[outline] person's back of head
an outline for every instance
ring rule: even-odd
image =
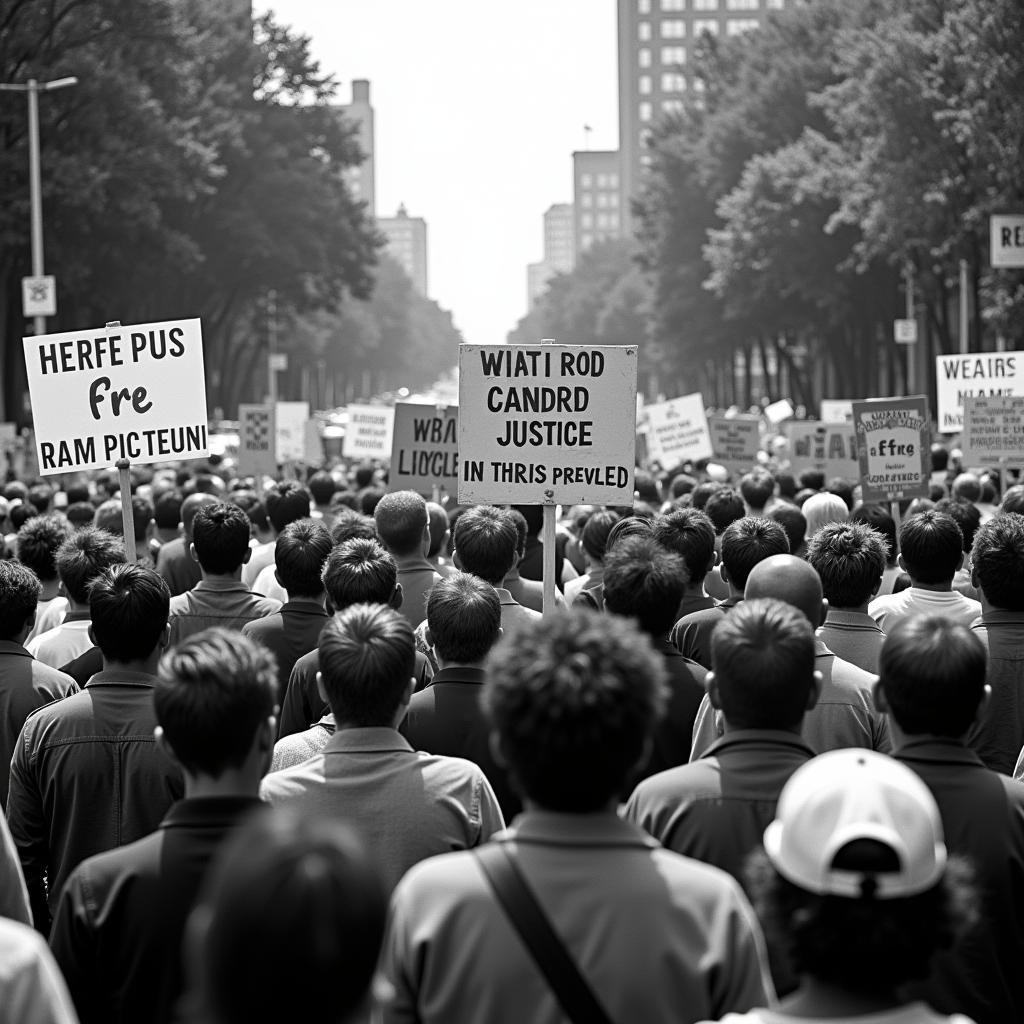
[[[33,571],[40,581],[47,582],[57,579],[56,554],[62,543],[72,535],[72,529],[67,519],[58,515],[51,514],[31,518],[24,523],[18,532],[16,546],[18,561]]]
[[[385,496],[385,491],[379,488],[373,487],[369,487],[360,492],[359,497],[359,511],[363,514],[370,517],[374,516],[376,508],[379,503]]]
[[[721,536],[731,524],[743,518],[746,512],[746,507],[740,494],[734,489],[727,487],[723,487],[708,497],[703,509],[713,524],[717,536]]]
[[[483,704],[501,754],[523,795],[542,809],[559,812],[584,813],[610,809],[642,756],[666,703],[665,672],[661,659],[629,620],[576,608],[522,624],[504,636],[489,656]]]
[[[828,481],[827,492],[840,498],[846,506],[848,512],[852,510],[854,506],[854,483],[844,478],[836,477]]]
[[[95,518],[95,508],[91,502],[77,502],[68,506],[65,512],[66,517],[68,521],[75,530],[79,530],[94,524]]]
[[[653,523],[652,536],[661,546],[683,558],[690,585],[702,584],[713,562],[715,554],[715,528],[705,512],[692,508],[686,508],[673,511],[656,518]]]
[[[712,705],[722,711],[730,729],[772,729],[798,731],[804,715],[817,695],[815,676],[815,644],[813,630],[805,615],[791,605],[775,599],[750,599],[740,604],[714,628],[711,641],[712,678],[707,681]]]
[[[762,517],[745,517],[730,525],[722,535],[721,551],[722,563],[729,580],[736,589],[742,592],[746,585],[748,577],[755,566],[765,558],[789,553],[789,544],[785,531],[776,521]]]
[[[516,563],[518,543],[518,536],[515,524],[508,511],[492,506],[477,506],[462,513],[455,524],[453,535],[453,555],[457,567],[478,577],[495,586],[500,586],[504,578]]]
[[[938,585],[950,583],[964,559],[962,532],[956,522],[949,514],[930,509],[908,517],[903,524],[899,536],[901,564],[910,577],[914,585]]]
[[[97,527],[117,536],[124,536],[122,505],[119,499],[109,499],[101,504],[95,511],[95,523]],[[136,495],[131,498],[133,530],[133,541],[140,542],[146,539],[147,533],[154,516],[153,503],[143,496]]]
[[[829,523],[847,521],[849,517],[849,510],[842,498],[827,492],[812,494],[801,506],[801,511],[807,522],[806,540],[809,542],[821,527]]]
[[[806,469],[799,473],[798,480],[800,489],[806,489],[815,492],[822,491],[825,486],[825,473],[816,469]]]
[[[90,492],[88,484],[83,482],[83,483],[70,484],[65,488],[65,492],[68,505],[80,502],[90,502]]]
[[[350,540],[358,539],[379,540],[376,525],[372,518],[352,509],[342,508],[337,511],[334,523],[331,528],[331,537],[334,545],[342,544]]]
[[[322,582],[333,608],[337,611],[355,604],[388,604],[395,600],[398,583],[397,566],[393,558],[379,542],[373,539],[357,538],[333,546],[322,569]]]
[[[962,537],[962,549],[965,553],[971,551],[975,535],[981,523],[981,514],[977,506],[963,499],[954,498],[939,500],[935,506],[936,511],[944,512],[952,517],[956,522],[961,531]]]
[[[939,443],[932,443],[930,450],[930,460],[932,472],[943,472],[947,471],[949,463],[949,452],[945,446]]]
[[[41,483],[37,483],[29,488],[27,497],[28,503],[34,506],[40,515],[44,515],[50,511],[52,505],[54,493],[52,488],[47,484]]]
[[[808,547],[807,560],[821,580],[823,594],[830,606],[837,609],[860,610],[877,591],[886,565],[886,553],[884,543],[880,535],[863,523],[829,523],[817,531]]]
[[[415,646],[412,628],[404,617],[382,604],[356,604],[339,611],[322,630],[318,644],[320,674],[318,680],[339,726],[356,727],[393,727],[411,692],[415,662]]]
[[[696,487],[698,482],[695,477],[685,473],[679,473],[672,478],[669,491],[671,499],[675,500],[693,492]]]
[[[634,478],[634,495],[636,499],[655,505],[659,505],[662,500],[662,495],[656,479],[648,472],[641,470],[636,470]]]
[[[604,558],[609,535],[611,530],[619,520],[620,516],[616,513],[611,511],[599,511],[588,518],[583,530],[581,540],[584,551],[592,563],[600,564]]]
[[[88,588],[94,578],[106,569],[125,560],[124,546],[121,540],[107,532],[94,527],[88,527],[71,534],[59,547],[55,557],[57,572],[64,590],[70,600],[82,607],[89,601]]]
[[[761,561],[752,569],[747,579],[744,593],[746,600],[757,599],[772,599],[782,601],[793,606],[803,613],[815,630],[823,621],[825,610],[821,581],[817,573],[806,561],[790,554],[775,554]]]
[[[739,486],[740,493],[747,507],[753,512],[762,512],[774,493],[775,485],[775,480],[767,470],[761,469],[755,469],[743,476],[740,481]]]
[[[367,1019],[373,1002],[372,985],[384,937],[388,897],[375,863],[362,841],[345,823],[277,807],[259,811],[225,845],[214,862],[188,929],[188,956],[204,1018],[211,1024],[254,1024],[297,1020],[351,1024]]]
[[[972,551],[972,575],[986,602],[994,608],[1015,613],[1024,612],[1024,516],[1012,513],[1000,513],[980,528],[975,535]]]
[[[376,506],[373,515],[380,540],[396,558],[405,558],[417,555],[422,556],[429,542],[429,516],[424,498],[415,491],[405,490],[390,493],[383,496]]]
[[[16,500],[27,501],[29,490],[28,486],[22,482],[17,480],[7,481],[3,488],[3,497],[10,502]]]
[[[25,502],[13,505],[10,509],[9,514],[10,522],[14,532],[18,532],[24,524],[33,518],[39,516],[39,511],[31,503]]]
[[[196,516],[202,508],[218,503],[218,499],[214,495],[205,493],[193,493],[183,499],[181,511],[181,519],[184,539],[187,543],[191,543],[193,527]]]
[[[790,552],[794,554],[802,554],[805,548],[807,528],[807,520],[800,508],[788,503],[779,503],[767,514],[770,519],[780,524],[786,534],[789,545]]]
[[[636,619],[642,632],[655,639],[660,639],[668,633],[676,619],[676,613],[684,595],[688,581],[687,566],[680,556],[664,548],[652,537],[630,537],[619,542],[607,555],[604,571],[604,601],[606,610],[613,614]]]
[[[332,497],[337,489],[336,481],[330,473],[325,471],[318,471],[308,478],[307,487],[313,499],[317,506],[329,506]]]
[[[798,489],[796,478],[790,473],[781,472],[775,475],[776,484],[780,498],[790,501],[794,499],[797,493]]]
[[[891,515],[882,506],[875,504],[862,504],[851,513],[848,522],[862,523],[868,526],[881,536],[885,545],[887,565],[895,564],[897,552],[897,531],[895,522]]]
[[[323,593],[322,570],[333,547],[330,534],[322,523],[312,519],[302,519],[290,524],[281,532],[275,543],[275,564],[278,580],[291,599],[298,597],[317,599]]]
[[[239,570],[250,555],[250,521],[241,508],[231,503],[216,502],[201,507],[197,512],[192,524],[192,541],[197,559],[204,573],[211,575],[230,575]]]
[[[311,509],[309,492],[295,481],[277,482],[264,493],[264,505],[275,533],[279,533],[290,523],[300,519],[309,517]]]
[[[426,553],[428,558],[435,558],[441,553],[448,535],[448,517],[444,507],[433,501],[427,503],[429,534],[429,545]]]
[[[953,481],[951,494],[954,499],[960,499],[967,502],[974,503],[980,501],[982,492],[980,480],[975,474],[966,472],[958,475]]]
[[[169,613],[170,591],[164,579],[152,569],[139,564],[120,563],[104,570],[89,585],[89,605],[91,621],[91,635],[102,654],[104,662],[124,664],[145,662],[153,655],[164,638]]]
[[[34,619],[41,590],[39,578],[27,565],[11,560],[0,560],[0,641],[20,643],[31,628]]]
[[[355,470],[354,477],[354,482],[357,490],[363,490],[370,487],[373,484],[375,476],[375,468],[370,464],[362,464]]]
[[[228,770],[241,768],[247,761],[252,762],[258,776],[265,771],[272,753],[276,724],[274,718],[278,698],[276,668],[273,656],[263,645],[237,632],[221,628],[210,628],[193,635],[161,656],[152,698],[162,740],[171,748],[174,757],[189,775],[219,778]]]
[[[427,597],[426,618],[434,651],[441,661],[452,664],[473,665],[482,662],[501,634],[501,604],[497,593],[491,585],[471,574],[459,572],[445,577],[433,585]]]
[[[177,530],[181,517],[182,504],[184,499],[180,491],[176,489],[164,490],[154,501],[154,512],[153,517],[158,529],[166,531],[173,531]]]
[[[1018,484],[1007,489],[1003,496],[1000,506],[1000,512],[1020,514],[1024,514],[1024,485]]]
[[[512,510],[520,513],[524,518],[527,524],[528,537],[535,537],[540,534],[543,524],[543,510],[542,506],[534,505],[512,505]]]
[[[629,537],[651,537],[653,533],[653,526],[654,520],[641,517],[630,513],[618,519],[609,532],[605,547],[606,556],[621,542]]]
[[[708,480],[700,483],[695,486],[691,493],[691,507],[703,511],[710,497],[719,490],[723,488],[723,485],[715,481]]]

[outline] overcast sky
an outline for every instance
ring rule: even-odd
[[[351,79],[369,78],[376,122],[377,215],[392,215],[403,201],[411,216],[423,216],[428,223],[429,295],[451,311],[467,343],[500,343],[526,310],[526,264],[542,257],[542,214],[551,203],[572,201],[572,150],[585,148],[584,124],[592,127],[589,149],[617,149],[616,18],[614,0],[520,0],[505,4],[466,0],[278,0],[255,10],[273,9],[280,21],[311,37],[314,57],[341,80],[340,102],[349,102]]]

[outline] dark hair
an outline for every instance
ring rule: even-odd
[[[168,622],[170,593],[167,583],[155,570],[139,564],[122,563],[111,566],[97,575],[90,583],[88,591],[92,635],[105,660],[122,663],[144,660],[150,656],[161,639]]]
[[[250,522],[245,513],[235,504],[223,502],[204,505],[198,509],[192,525],[192,540],[200,565],[205,572],[217,575],[232,573],[242,565],[249,547],[250,533]]]
[[[73,532],[68,522],[64,517],[52,514],[30,518],[22,525],[17,534],[16,547],[18,560],[33,571],[40,580],[49,581],[57,578],[56,553],[60,546]]]
[[[313,817],[288,808],[273,807],[256,811],[220,851],[206,880],[196,919],[209,921],[206,930],[192,932],[200,941],[194,960],[199,969],[198,990],[214,1024],[251,1024],[255,1021],[345,1021],[366,1001],[377,967],[385,930],[387,895],[378,868],[360,837],[346,824],[326,817]]]
[[[875,591],[886,566],[884,542],[879,534],[862,523],[834,522],[823,525],[809,541],[807,560],[821,578],[823,597],[836,609],[855,609],[866,603]]]
[[[775,479],[778,489],[780,497],[792,500],[795,496],[797,492],[797,482],[794,476],[790,473],[776,473]]]
[[[280,583],[290,598],[300,597],[315,598],[321,594],[323,586],[321,577],[324,565],[332,549],[331,536],[323,523],[313,519],[302,519],[289,524],[279,535],[275,544],[275,566]]]
[[[397,584],[397,567],[393,558],[376,540],[359,538],[335,546],[330,552],[322,570],[322,583],[335,610],[362,603],[386,604],[393,598]]]
[[[907,517],[900,531],[900,550],[907,573],[915,583],[930,585],[951,581],[963,557],[963,543],[961,531],[955,520],[949,514],[930,509]]]
[[[363,490],[369,487],[373,482],[375,474],[375,469],[372,464],[365,463],[356,468],[354,475],[354,481],[356,486],[359,490]]]
[[[979,478],[972,473],[961,473],[954,479],[951,490],[952,496],[971,503],[979,501],[981,497],[981,484]]]
[[[179,490],[165,490],[156,497],[153,504],[153,517],[158,528],[166,530],[176,530],[181,519],[181,508],[184,498]]]
[[[634,480],[634,494],[640,500],[650,503],[657,504],[661,502],[662,496],[657,482],[651,474],[643,470],[638,469],[635,473]]]
[[[772,519],[751,516],[742,518],[730,525],[723,534],[721,548],[722,561],[728,575],[735,588],[742,590],[746,585],[747,578],[756,564],[773,555],[790,553],[789,543],[785,532],[781,526]]]
[[[428,525],[428,515],[425,499],[415,491],[405,490],[384,495],[377,504],[373,515],[380,541],[398,558],[422,552],[424,532]]]
[[[378,537],[376,525],[373,519],[358,512],[347,508],[342,508],[337,511],[334,523],[330,531],[333,544],[337,545],[353,539],[365,539],[377,541]]]
[[[434,502],[427,502],[427,508],[429,527],[429,545],[426,557],[431,558],[438,555],[442,547],[449,528],[447,513],[442,506]]]
[[[887,565],[895,562],[897,550],[897,534],[895,522],[891,515],[881,505],[866,504],[858,507],[851,512],[848,522],[865,524],[881,535],[887,549],[886,553]]]
[[[343,508],[356,512],[359,510],[359,501],[358,494],[354,491],[347,489],[342,490],[337,490],[332,496],[330,504],[331,511],[337,511]]]
[[[965,553],[971,551],[975,535],[981,523],[981,513],[975,505],[966,500],[953,498],[955,499],[943,499],[937,502],[935,506],[936,511],[945,512],[955,520],[961,531],[963,549]]]
[[[1024,516],[1012,513],[1000,513],[978,530],[974,540],[972,559],[973,569],[986,600],[995,608],[1015,612],[1024,611]]]
[[[310,514],[310,493],[294,480],[275,483],[265,492],[263,500],[269,519],[276,533],[280,533],[288,524],[302,518],[308,518]]]
[[[697,485],[697,480],[691,475],[685,473],[675,474],[671,481],[670,488],[671,499],[675,499],[691,493]]]
[[[40,515],[39,510],[35,506],[28,502],[23,503],[10,508],[8,515],[12,526],[15,532],[19,531],[24,524],[34,517]]]
[[[836,477],[828,481],[827,492],[840,497],[846,505],[848,511],[852,511],[854,504],[854,484],[844,478]]]
[[[359,511],[365,515],[369,516],[373,516],[377,505],[385,496],[385,492],[377,488],[366,488],[359,494]]]
[[[75,529],[80,529],[93,524],[95,519],[95,508],[91,502],[77,502],[69,505],[65,511],[67,519]]]
[[[19,636],[36,610],[41,589],[41,584],[36,574],[27,566],[11,560],[0,560],[0,641],[12,641]]]
[[[443,578],[434,584],[427,597],[426,617],[433,644],[439,656],[446,661],[465,664],[481,662],[499,638],[501,625],[501,603],[493,586],[470,574],[458,572]]]
[[[653,538],[663,547],[680,556],[684,561],[688,579],[691,584],[700,583],[704,580],[714,555],[715,545],[715,531],[712,522],[704,512],[691,508],[682,508],[656,518],[653,524]]]
[[[743,518],[746,510],[742,497],[736,490],[724,486],[709,496],[703,510],[712,522],[716,535],[721,535],[729,525]]]
[[[703,510],[711,496],[724,487],[724,485],[711,481],[706,481],[696,485],[691,492],[691,507],[699,510]]]
[[[655,639],[661,639],[672,627],[688,581],[686,565],[681,557],[663,547],[650,537],[632,537],[622,540],[608,555],[605,562],[603,595],[606,610],[617,615],[636,619],[642,632]]]
[[[899,620],[891,626],[882,648],[879,665],[879,685],[885,695],[892,716],[903,731],[911,735],[928,733],[955,738],[963,736],[974,721],[985,687],[987,656],[984,645],[975,632],[963,625],[939,616],[918,616]]]
[[[612,526],[607,538],[605,547],[606,555],[623,540],[629,537],[649,537],[653,535],[653,524],[654,520],[630,514],[622,517]]]
[[[269,521],[264,504],[259,498],[254,491],[244,490],[233,493],[232,499],[246,514],[253,529],[257,531],[266,531],[269,526]]]
[[[814,491],[820,491],[824,489],[825,483],[825,475],[822,471],[808,468],[799,473],[798,479],[801,489],[808,489]]]
[[[1024,485],[1018,484],[1007,489],[1003,496],[999,511],[1009,513],[1024,514]]]
[[[68,505],[80,502],[90,502],[90,496],[88,484],[83,483],[77,484],[69,484],[65,489],[65,493]]]
[[[465,511],[456,521],[453,536],[453,547],[458,556],[461,569],[479,577],[489,583],[499,585],[515,563],[518,550],[518,537],[515,524],[508,511],[492,506],[478,506]]]
[[[516,781],[526,796],[547,810],[588,813],[602,808],[621,789],[642,756],[649,736],[664,710],[666,693],[662,660],[628,620],[575,608],[520,625],[502,638],[488,657],[483,706]]]
[[[337,489],[337,485],[332,475],[325,471],[318,471],[307,479],[307,487],[317,505],[328,505]]]
[[[529,535],[534,536],[539,534],[543,525],[543,507],[538,505],[512,505],[511,509],[521,514],[526,521]]]
[[[253,639],[223,628],[210,628],[194,634],[164,654],[160,661],[153,696],[156,718],[179,761],[190,772],[219,777],[230,767],[240,767],[252,748],[258,729],[274,712],[278,697],[276,664],[272,653]]]
[[[88,588],[93,579],[106,569],[125,560],[125,553],[122,541],[107,532],[94,527],[85,527],[69,536],[59,547],[56,554],[56,563],[58,575],[69,597],[78,604],[84,604],[89,600]]]
[[[95,521],[97,526],[116,536],[124,536],[123,519],[121,503],[119,499],[109,499],[96,508]],[[133,527],[133,540],[137,542],[145,539],[147,530],[153,517],[153,504],[147,499],[137,495],[131,498]]]
[[[604,557],[610,531],[621,517],[616,513],[611,511],[600,511],[589,517],[582,531],[581,542],[585,551],[593,561],[600,562]]]
[[[44,483],[37,483],[29,488],[27,498],[28,502],[36,508],[40,514],[44,514],[49,511],[53,498],[53,489],[48,485]]]
[[[949,452],[944,446],[938,443],[932,443],[930,450],[930,456],[931,468],[933,472],[939,472],[948,470],[949,460]]]
[[[412,627],[403,616],[382,604],[356,604],[344,609],[331,618],[321,632],[318,644],[320,673],[330,707],[338,723],[361,727],[390,726],[413,675],[415,663],[415,647]]]
[[[775,481],[771,474],[766,470],[758,468],[753,470],[742,477],[739,484],[739,489],[744,501],[752,509],[762,510],[773,495],[775,486]]]
[[[740,603],[716,625],[711,637],[711,660],[723,713],[732,728],[761,729],[789,729],[799,726],[807,707],[815,666],[815,645],[814,632],[806,616],[790,604],[774,599],[750,599]]]
[[[785,532],[792,553],[798,552],[804,544],[807,530],[807,520],[800,508],[794,505],[786,503],[776,505],[768,514],[768,518],[779,524]]]

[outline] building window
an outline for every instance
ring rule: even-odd
[[[599,173],[596,178],[596,184],[597,188],[601,189],[607,187],[607,175],[604,173]]]
[[[610,172],[608,175],[608,187],[613,189],[617,189],[619,185],[619,175],[615,172]]]
[[[620,227],[618,214],[608,214],[608,226],[616,233]]]
[[[774,9],[776,10],[783,9],[784,5],[784,0],[766,0],[766,7],[769,9]]]
[[[682,100],[676,99],[663,100],[661,105],[662,113],[666,115],[674,115],[682,112],[684,105]]]
[[[719,6],[718,0],[693,0],[693,9],[696,11],[713,11],[718,10]]]
[[[728,10],[733,11],[741,10],[742,11],[757,11],[760,7],[760,0],[726,0],[726,6]]]
[[[716,37],[719,32],[719,24],[717,20],[707,19],[698,19],[693,22],[693,31],[695,36],[699,36],[705,32]]]
[[[651,91],[651,79],[650,75],[641,75],[638,80],[638,92],[642,95],[648,95]]]
[[[582,194],[580,199],[580,203],[582,207],[587,208],[591,207],[592,203],[592,195],[589,191]]]
[[[647,48],[641,48],[638,52],[638,64],[640,68],[649,68],[651,65],[651,51]]]
[[[651,7],[651,0],[637,0],[637,10],[639,14],[645,15],[650,13]]]
[[[593,236],[588,233],[584,233],[581,237],[581,248],[585,249],[590,247],[593,241]]]
[[[662,12],[677,12],[685,10],[685,0],[661,0],[660,5]]]
[[[580,223],[582,228],[587,229],[591,228],[593,221],[592,215],[588,213],[581,214]]]
[[[661,63],[667,67],[671,67],[685,64],[686,60],[686,48],[683,46],[672,46],[661,48]]]
[[[678,19],[671,19],[662,22],[660,31],[662,39],[676,39],[685,38],[686,32],[686,23]]]
[[[637,32],[639,41],[646,41],[651,39],[651,23],[644,21],[638,23]]]
[[[663,73],[661,77],[661,90],[666,93],[676,93],[684,91],[686,87],[686,81],[684,75],[674,72]]]
[[[596,218],[596,227],[599,229],[603,229],[607,227],[607,216],[603,213],[599,213]]]
[[[581,176],[581,187],[585,189],[592,187],[593,182],[592,175],[588,172],[584,172]]]
[[[728,19],[726,29],[728,36],[735,36],[759,28],[759,21],[756,19]]]
[[[597,194],[596,200],[596,204],[598,208],[602,208],[606,207],[607,203],[607,194],[603,192]]]
[[[640,122],[649,122],[652,117],[652,104],[646,101],[640,103],[638,109],[638,114]]]
[[[619,204],[619,198],[618,194],[613,192],[608,195],[608,206],[613,209],[618,208]]]

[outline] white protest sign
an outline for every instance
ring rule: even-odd
[[[788,399],[781,399],[765,407],[763,413],[768,422],[774,426],[794,416],[794,409],[791,403]]]
[[[412,490],[428,496],[432,495],[434,488],[454,496],[458,486],[458,407],[396,402],[394,409],[394,425],[389,477],[389,490]]]
[[[1016,466],[1024,465],[1024,395],[1018,396],[970,396],[965,399],[962,447],[964,465],[982,467],[1004,464]]]
[[[121,458],[142,464],[191,459],[208,455],[206,398],[201,327],[198,318],[34,336],[23,340],[41,475],[108,467]]]
[[[374,459],[387,459],[391,454],[394,411],[390,406],[348,405],[347,410],[348,417],[342,452],[344,457],[364,457]]]
[[[666,468],[677,466],[684,462],[711,458],[713,450],[702,394],[694,393],[668,401],[646,406],[648,422],[648,442],[651,458],[656,459]]]
[[[936,379],[938,428],[941,433],[955,433],[963,429],[963,404],[966,397],[975,395],[994,396],[1024,394],[1024,350],[1000,353],[984,353],[953,355],[940,355],[936,357]]]
[[[747,473],[757,462],[757,456],[760,449],[760,418],[755,416],[710,416],[708,422],[714,460],[725,467],[733,477]]]
[[[239,404],[239,438],[238,473],[243,476],[276,475],[277,467],[274,442],[275,438],[273,408],[270,404]]]
[[[305,457],[305,433],[306,425],[309,420],[309,406],[307,402],[277,402],[275,409],[275,446],[276,458],[279,463],[303,461]]]
[[[860,473],[853,424],[812,421],[789,421],[782,426],[789,463],[788,469],[794,476],[808,469],[822,471],[827,479],[838,477],[851,481],[858,480]]]
[[[22,277],[23,316],[28,317],[38,316],[49,317],[56,315],[56,284],[55,277],[51,275]]]
[[[923,395],[906,398],[889,398],[854,402],[854,419],[863,501],[867,503],[879,501],[895,501],[928,496],[930,472],[930,424],[927,400]]]
[[[996,268],[1024,268],[1024,213],[1015,215],[993,215],[990,220],[990,245],[991,267]]]
[[[852,400],[842,399],[822,399],[820,403],[820,418],[823,423],[853,423]]]
[[[463,503],[524,504],[589,504],[632,505],[634,494],[637,346],[588,347],[545,344],[534,346],[460,346],[459,455],[458,502]]]

